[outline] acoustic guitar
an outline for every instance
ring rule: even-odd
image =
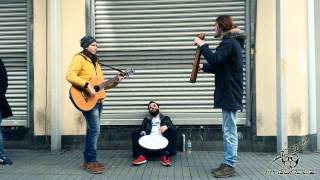
[[[88,83],[95,89],[96,93],[93,97],[87,92],[82,89],[79,88],[74,86],[71,86],[69,93],[70,98],[75,107],[81,111],[89,111],[93,109],[98,101],[106,97],[106,94],[105,89],[109,89],[112,88],[115,83],[117,83],[118,79],[118,75],[117,75],[113,77],[113,78],[106,81],[105,82],[103,78],[96,77],[92,78]],[[130,68],[125,71],[119,74],[125,78],[126,78],[135,73],[133,68]]]

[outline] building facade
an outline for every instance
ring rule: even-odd
[[[221,110],[213,108],[212,94],[214,90],[213,76],[199,72],[197,82],[193,84],[189,81],[195,50],[192,41],[198,32],[205,32],[207,40],[213,48],[220,42],[213,38],[214,19],[220,14],[230,14],[238,25],[247,35],[246,47],[243,52],[244,60],[244,108],[238,115],[239,136],[243,142],[239,149],[261,150],[265,149],[274,150],[279,137],[289,137],[289,144],[308,137],[310,148],[314,150],[319,130],[318,110],[319,94],[317,81],[320,77],[319,68],[319,43],[315,41],[319,31],[319,0],[308,1],[298,0],[290,1],[286,0],[272,1],[261,0],[199,1],[194,0],[174,1],[161,0],[151,1],[73,0],[5,0],[0,3],[0,16],[2,40],[0,44],[0,54],[8,70],[9,80],[8,100],[13,110],[14,116],[4,120],[3,124],[9,133],[13,131],[22,131],[22,138],[37,137],[31,141],[41,145],[41,137],[51,136],[52,145],[59,148],[62,143],[62,149],[69,142],[82,137],[85,132],[85,121],[81,114],[71,103],[68,93],[70,85],[65,79],[66,70],[74,54],[80,51],[79,39],[87,33],[96,37],[98,45],[98,54],[104,63],[124,70],[130,67],[135,68],[135,74],[126,79],[116,88],[109,91],[102,115],[103,136],[106,142],[99,145],[109,148],[123,148],[130,141],[129,132],[139,124],[147,113],[146,106],[151,99],[161,103],[161,111],[170,116],[178,127],[180,133],[184,133],[196,141],[200,139],[196,144],[199,149],[221,149],[220,140]],[[116,72],[103,67],[107,79],[113,77]],[[11,139],[15,141],[14,134]]]

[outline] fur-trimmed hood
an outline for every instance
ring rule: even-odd
[[[246,34],[238,28],[233,28],[235,29],[231,29],[230,31],[225,32],[223,38],[229,37],[238,40],[242,48],[244,47],[246,36]]]

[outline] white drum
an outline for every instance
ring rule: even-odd
[[[154,150],[158,150],[163,149],[168,145],[168,141],[165,137],[158,135],[145,135],[140,138],[139,141],[138,141],[141,146],[147,149]]]

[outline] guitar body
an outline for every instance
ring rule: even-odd
[[[95,96],[91,96],[86,92],[80,89],[73,86],[71,86],[69,93],[71,101],[72,101],[75,107],[81,111],[89,111],[93,109],[98,101],[106,97],[106,93],[104,89],[103,88],[98,91]],[[89,84],[93,86],[99,85],[104,82],[104,78],[94,77],[89,82]]]

